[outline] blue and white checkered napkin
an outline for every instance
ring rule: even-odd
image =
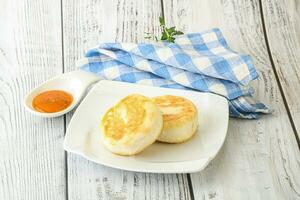
[[[83,70],[95,73],[106,79],[120,81],[171,88],[190,89],[205,92],[211,92],[225,97],[229,100],[230,112],[230,116],[250,119],[259,117],[260,113],[269,113],[270,111],[263,103],[250,103],[253,90],[246,85],[251,81],[257,78],[258,74],[253,66],[251,59],[248,55],[238,54],[230,49],[219,29],[213,29],[205,32],[182,35],[176,38],[175,43],[160,42],[156,43],[105,43],[98,46],[87,51],[84,59],[78,61],[77,65]]]

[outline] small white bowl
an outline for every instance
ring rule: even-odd
[[[73,109],[80,101],[85,92],[89,85],[98,81],[102,79],[94,74],[79,70],[60,75],[49,80],[43,83],[32,90],[25,96],[24,103],[26,109],[33,114],[43,117],[57,117],[67,113]],[[40,112],[34,109],[32,105],[32,100],[33,102],[34,97],[41,93],[50,90],[62,90],[67,92],[73,96],[73,100],[70,106],[63,110],[58,112],[50,113],[46,113]]]

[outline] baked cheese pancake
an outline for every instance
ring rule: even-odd
[[[153,100],[158,107],[159,107],[163,114],[163,130],[161,134],[158,139],[158,141],[170,143],[178,143],[186,141],[194,135],[197,129],[198,123],[198,116],[197,109],[191,101],[187,99],[182,97],[169,95],[164,95],[166,96],[161,96],[153,98]]]
[[[161,132],[163,124],[162,114],[158,107],[151,99],[141,95],[135,94],[127,96],[118,103],[107,111],[103,118],[101,122],[102,134],[102,138],[105,145],[111,152],[121,155],[133,155],[138,153],[145,149],[149,145],[156,141]]]

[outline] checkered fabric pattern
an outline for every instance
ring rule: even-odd
[[[151,43],[105,43],[98,46],[87,51],[84,58],[78,61],[77,64],[83,70],[95,73],[106,79],[120,81],[163,87],[172,88],[187,89],[214,93],[225,97],[229,100],[230,116],[234,117],[254,119],[259,117],[260,113],[269,113],[270,111],[263,103],[252,103],[251,96],[254,90],[247,86],[249,82],[257,78],[258,75],[252,63],[250,56],[234,52],[229,47],[219,29],[212,29],[205,32],[182,35],[176,38],[174,43],[163,42]]]

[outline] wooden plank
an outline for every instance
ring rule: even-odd
[[[75,69],[75,61],[79,58],[83,56],[83,50],[95,46],[102,42],[114,41],[135,42],[144,40],[144,32],[158,32],[158,18],[161,14],[161,7],[160,0],[146,1],[148,0],[136,1],[132,0],[128,1],[111,1],[107,0],[99,1],[77,1],[76,3],[67,1],[63,1],[64,41],[64,49],[66,71],[71,71]],[[69,199],[170,199],[189,199],[190,197],[186,175],[167,175],[136,173],[112,169],[90,162],[85,159],[73,154],[68,154],[68,189]],[[67,121],[71,118],[70,114]]]
[[[271,115],[262,117],[260,120],[230,120],[227,139],[220,153],[217,157],[203,172],[192,174],[191,177],[194,190],[195,199],[300,199],[300,163],[299,151],[295,137],[273,72],[267,52],[261,21],[260,14],[259,4],[258,0],[251,1],[229,0],[219,0],[215,1],[205,0],[200,1],[192,0],[185,1],[177,0],[164,0],[164,12],[167,24],[176,26],[185,32],[193,32],[219,26],[227,39],[230,46],[235,50],[250,54],[261,77],[253,85],[256,91],[255,97],[268,105],[274,108],[275,112]]]
[[[267,31],[267,36],[274,64],[289,108],[299,137],[300,137],[300,95],[299,93],[300,83],[300,28],[299,23],[300,19],[299,2],[290,0],[279,0],[275,1],[262,1],[262,6],[266,31]]]
[[[47,0],[42,2],[38,1],[6,0],[0,2],[0,118],[0,199],[26,199],[30,200],[35,199],[65,199],[66,195],[65,190],[66,186],[65,167],[65,158],[62,146],[64,131],[64,127],[63,118],[47,119],[36,117],[30,114],[24,109],[22,101],[26,93],[31,89],[51,77],[62,73],[62,53],[60,4],[59,0]]]

